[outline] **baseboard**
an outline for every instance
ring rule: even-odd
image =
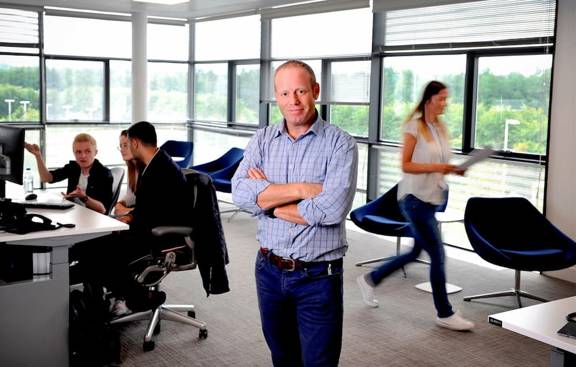
[[[569,268],[561,270],[555,271],[547,272],[543,273],[548,276],[568,281],[574,283],[576,283],[576,266],[574,266]]]

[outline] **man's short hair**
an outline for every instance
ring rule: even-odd
[[[88,142],[95,148],[97,148],[97,144],[95,138],[90,135],[86,133],[81,133],[76,135],[73,141],[73,144],[78,143],[84,142]]]
[[[128,138],[135,138],[141,141],[144,145],[156,147],[157,145],[157,137],[156,132],[154,126],[149,122],[145,121],[141,121],[131,125],[128,129]]]
[[[289,60],[280,65],[275,71],[274,76],[275,80],[276,76],[280,70],[290,67],[298,67],[302,68],[309,74],[311,83],[312,86],[316,84],[317,83],[314,71],[313,70],[307,63],[297,60],[292,59],[294,60]]]

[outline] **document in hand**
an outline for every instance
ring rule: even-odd
[[[470,154],[470,158],[464,162],[457,166],[457,169],[463,169],[461,170],[467,169],[471,166],[481,161],[486,159],[495,152],[490,146],[488,146],[481,149],[477,149],[473,150]]]

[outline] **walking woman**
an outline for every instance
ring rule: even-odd
[[[448,187],[444,179],[445,174],[456,174],[463,175],[464,171],[449,163],[450,151],[447,129],[439,117],[443,114],[447,104],[448,92],[446,85],[437,81],[431,81],[426,86],[421,100],[405,121],[401,164],[403,176],[398,185],[398,198],[400,209],[409,222],[414,236],[414,246],[411,252],[397,256],[371,272],[362,275],[357,278],[364,302],[371,307],[378,307],[378,302],[374,295],[374,288],[388,275],[415,260],[423,248],[430,256],[430,280],[432,287],[434,304],[437,312],[436,324],[441,327],[461,331],[473,329],[474,324],[454,312],[448,298],[446,290],[445,259],[443,244],[435,216],[436,209],[445,203]]]

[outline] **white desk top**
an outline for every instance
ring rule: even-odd
[[[0,231],[0,242],[12,243],[23,241],[43,239],[56,239],[71,236],[76,236],[89,235],[99,233],[126,230],[130,227],[128,225],[110,217],[97,213],[90,209],[75,204],[72,208],[63,210],[53,209],[27,209],[27,213],[34,213],[41,214],[51,219],[54,224],[58,222],[65,224],[68,223],[73,223],[77,226],[74,228],[61,228],[54,230],[33,232],[23,235],[8,233]]]
[[[572,353],[576,353],[576,339],[558,335],[557,331],[566,324],[566,315],[572,312],[576,312],[576,296],[549,302],[505,312],[494,314],[489,316],[490,323],[497,324],[497,320],[501,322],[501,327]]]

